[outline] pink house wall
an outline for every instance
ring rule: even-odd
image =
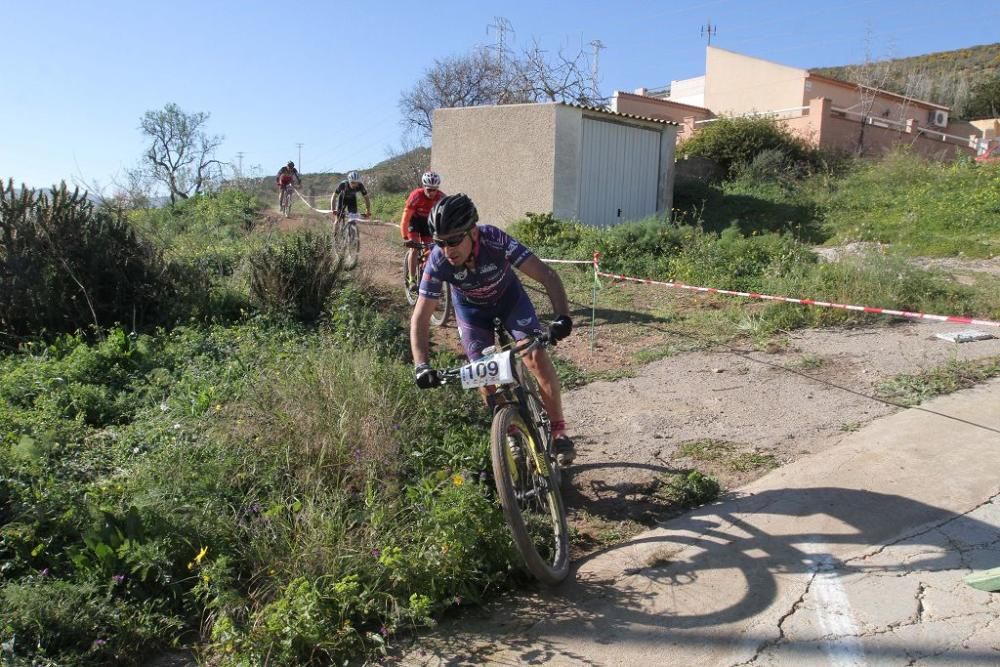
[[[681,142],[693,134],[695,126],[694,121],[703,120],[715,116],[712,112],[707,109],[699,107],[646,96],[616,91],[612,107],[615,112],[672,121],[682,124],[677,133],[677,143]]]
[[[833,101],[826,98],[817,98],[810,101],[806,115],[781,121],[791,132],[813,146],[848,152],[855,152],[862,125],[859,118],[846,116],[833,110]],[[936,159],[952,158],[958,155],[974,155],[975,151],[967,145],[958,143],[954,140],[942,141],[939,135],[920,132],[921,124],[910,121],[905,128],[885,128],[870,124],[864,126],[864,155],[881,155],[894,146],[902,144],[908,145],[919,154]]]

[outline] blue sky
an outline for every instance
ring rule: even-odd
[[[546,49],[575,51],[592,40],[601,39],[600,74],[602,92],[657,86],[703,74],[705,41],[699,30],[709,19],[718,26],[713,45],[798,67],[850,64],[863,60],[868,42],[874,56],[900,57],[990,43],[1000,40],[1000,5],[980,0],[843,0],[837,3],[792,1],[688,0],[684,2],[560,0],[556,2],[510,0],[503,3],[434,1],[298,2],[152,0],[54,1],[0,0],[0,61],[5,66],[0,84],[0,177],[42,188],[63,179],[105,183],[139,160],[144,144],[137,127],[143,112],[174,102],[186,111],[211,112],[208,130],[225,136],[218,158],[235,163],[242,150],[244,170],[257,165],[268,175],[289,159],[300,161],[306,172],[363,168],[385,158],[387,147],[401,144],[399,99],[437,58],[465,53],[496,38],[486,26],[502,15],[515,27],[512,44],[516,49],[537,39]]]

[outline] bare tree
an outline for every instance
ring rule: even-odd
[[[81,175],[76,176],[72,179],[77,188],[83,189],[90,200],[96,203],[99,208],[111,211],[118,215],[123,215],[130,211],[149,207],[153,204],[150,196],[152,185],[142,169],[125,169],[123,173],[112,177],[110,185],[104,187],[99,180],[88,180]]]
[[[210,115],[204,112],[186,113],[175,104],[169,102],[162,110],[145,112],[140,122],[140,129],[151,140],[143,159],[144,170],[151,179],[164,185],[168,190],[172,203],[200,192],[220,177],[223,163],[214,158],[214,151],[222,142],[223,136],[206,134],[204,127]]]
[[[492,50],[477,48],[467,55],[437,60],[411,89],[402,93],[399,103],[405,127],[427,136],[431,134],[433,109],[441,108],[548,101],[559,101],[595,104],[602,100],[586,52],[582,48],[572,56],[561,50],[552,55],[535,42],[519,54],[507,48]]]
[[[479,49],[467,55],[436,60],[416,85],[401,96],[399,106],[404,115],[403,124],[409,128],[421,131],[426,136],[430,135],[433,109],[444,107],[460,107],[496,104],[501,99],[500,80],[502,69],[500,60],[484,49]]]
[[[385,150],[388,159],[392,164],[392,169],[381,175],[375,186],[382,191],[407,191],[420,185],[420,176],[430,168],[430,152],[428,147],[423,143],[417,140],[410,132],[401,136],[399,147],[387,146]]]
[[[848,68],[848,77],[857,85],[859,101],[858,106],[861,121],[855,153],[859,156],[864,152],[864,135],[866,126],[870,121],[872,110],[879,93],[883,92],[891,74],[891,67],[887,57],[876,61],[872,56],[871,47],[873,36],[870,30],[866,38],[865,57],[863,63]]]
[[[510,86],[514,97],[534,101],[567,101],[590,105],[598,103],[602,97],[595,87],[596,80],[588,62],[588,54],[582,50],[570,56],[561,49],[551,57],[536,41],[531,48],[525,50],[520,58],[511,62],[514,75]]]

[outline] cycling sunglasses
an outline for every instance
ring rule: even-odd
[[[465,232],[459,236],[445,239],[435,238],[433,240],[436,245],[441,248],[448,247],[455,247],[462,243],[469,232]]]

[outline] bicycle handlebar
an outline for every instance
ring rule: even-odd
[[[511,345],[504,349],[511,349],[518,357],[522,357],[538,347],[546,348],[552,345],[549,332],[532,335],[517,341],[512,341]],[[460,378],[462,368],[468,364],[463,364],[463,366],[447,369],[437,370],[436,372],[440,379],[439,386],[444,384],[448,380]]]

